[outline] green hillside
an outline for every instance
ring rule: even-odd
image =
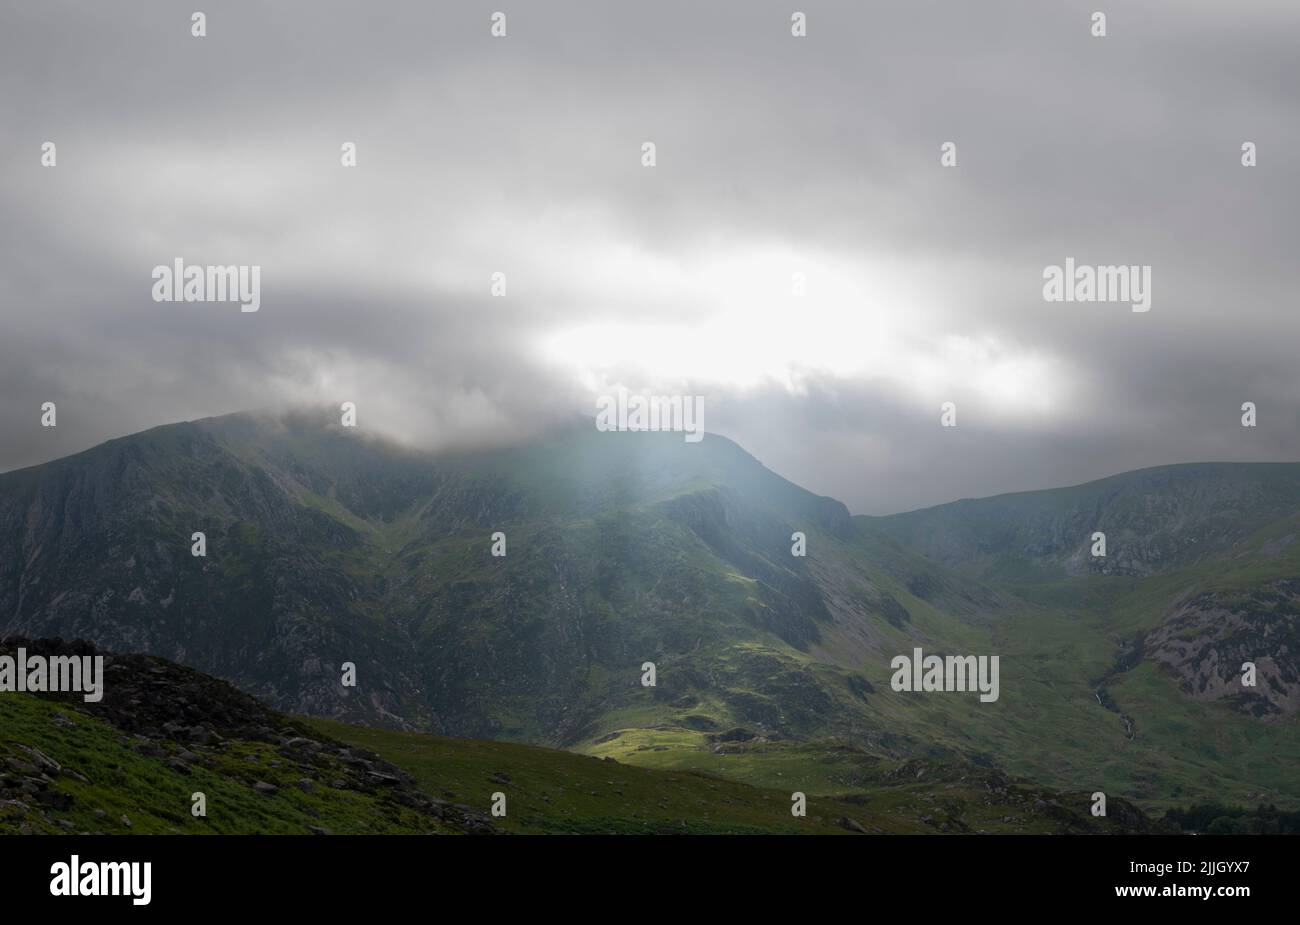
[[[85,703],[79,694],[0,693],[0,832],[35,834],[237,834],[354,834],[495,832],[484,814],[430,798],[417,790],[408,774],[365,749],[321,736],[311,728],[271,710],[222,681],[150,656],[105,654],[103,700]],[[0,646],[4,656],[94,654],[86,644],[10,638]]]
[[[760,788],[699,774],[641,768],[539,747],[389,731],[283,716],[221,682],[159,658],[104,653],[105,699],[90,704],[70,694],[0,693],[0,834],[493,834],[508,833],[837,834],[915,832],[1146,832],[1155,827],[1135,806],[1116,800],[1104,820],[1091,817],[1087,794],[1058,794],[983,767],[913,763],[872,766],[871,781],[859,780],[842,795],[808,792],[805,813],[795,816],[790,787]],[[4,647],[4,654],[97,654],[84,644],[19,639]],[[497,793],[505,796],[504,814],[491,812]]]
[[[933,768],[982,768],[1023,776],[1051,789],[1131,800],[1151,810],[1203,801],[1300,807],[1297,755],[1300,467],[1212,464],[1141,471],[1078,487],[960,503],[889,518],[851,517],[843,505],[784,481],[730,441],[711,435],[693,445],[670,433],[598,433],[587,420],[518,446],[471,453],[427,455],[359,436],[322,417],[238,415],[155,429],[45,466],[0,476],[0,605],[10,633],[90,639],[110,648],[158,654],[225,678],[279,710],[403,732],[537,744],[671,773],[698,771],[739,783],[827,797],[886,785],[888,770],[920,760]],[[895,693],[890,659],[913,651],[999,657],[1000,697],[990,704],[967,692]],[[1094,530],[1108,533],[1105,561],[1087,555]],[[1242,688],[1239,665],[1256,663],[1260,685]],[[207,534],[207,557],[190,555],[192,532]],[[806,535],[806,556],[792,555],[793,533]],[[356,686],[341,684],[343,663],[356,666]],[[495,533],[505,534],[506,556],[491,555]],[[654,663],[656,684],[642,685],[644,663]]]
[[[759,788],[696,772],[657,770],[550,749],[494,741],[458,739],[349,726],[324,719],[310,722],[328,736],[365,746],[411,772],[428,792],[486,807],[497,792],[506,796],[506,816],[492,820],[505,831],[522,834],[565,833],[590,834],[772,834],[1105,833],[1157,831],[1158,827],[1125,801],[1110,805],[1105,819],[1090,816],[1088,794],[1052,792],[977,766],[916,762],[882,764],[857,752],[829,756],[822,748],[812,748],[783,767],[821,769],[812,775],[795,774]],[[832,786],[824,773],[835,764],[872,768],[849,786]],[[796,819],[791,813],[793,788],[807,781],[817,786],[807,791],[807,816]]]

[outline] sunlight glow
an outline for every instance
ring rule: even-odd
[[[645,314],[571,326],[545,338],[539,348],[544,361],[572,376],[585,389],[598,394],[620,384],[632,389],[658,390],[722,388],[731,391],[776,386],[797,394],[811,377],[874,382],[921,404],[975,397],[985,407],[1008,417],[1048,414],[1065,399],[1067,376],[1059,361],[1047,355],[1026,351],[992,336],[943,335],[937,307],[945,302],[929,286],[934,273],[913,267],[862,260],[846,262],[823,257],[814,260],[777,250],[725,256],[685,270],[676,267],[672,281],[656,280],[647,288],[661,298],[705,306],[695,317],[669,322],[652,320],[656,306],[647,304]],[[803,297],[792,295],[792,272],[805,273],[807,290]]]

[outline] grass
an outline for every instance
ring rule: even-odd
[[[267,743],[235,742],[216,753],[212,768],[195,763],[186,774],[165,764],[166,755],[146,755],[137,750],[137,740],[103,721],[28,694],[0,694],[0,769],[9,784],[18,785],[29,774],[20,767],[31,760],[17,745],[33,746],[64,767],[50,788],[71,801],[65,809],[50,808],[45,819],[36,796],[23,799],[29,808],[0,803],[0,833],[183,834],[308,834],[311,825],[336,833],[371,834],[423,833],[441,829],[429,818],[372,795],[315,785],[309,793],[296,786],[302,773]],[[192,815],[194,793],[206,795],[206,818]],[[278,787],[270,796],[253,790],[256,780]],[[178,753],[179,746],[167,745],[170,754]]]
[[[644,834],[844,834],[851,831],[839,822],[846,817],[872,833],[933,833],[937,831],[1048,832],[1060,830],[1050,817],[1026,810],[1038,794],[1013,786],[1004,794],[991,793],[983,778],[953,767],[931,779],[887,776],[899,763],[882,763],[855,749],[813,745],[773,746],[722,757],[679,748],[648,754],[644,765],[507,742],[453,738],[352,726],[328,720],[306,719],[322,734],[372,750],[412,774],[427,793],[488,812],[495,792],[506,795],[506,815],[492,820],[506,831],[521,834],[564,833]],[[762,787],[727,778],[728,763],[750,766],[742,775],[762,782]],[[1073,811],[1086,814],[1087,794],[1058,795]],[[795,790],[807,795],[807,817],[795,818],[790,811]]]

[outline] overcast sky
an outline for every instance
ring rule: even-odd
[[[194,0],[207,16],[207,38],[191,37],[190,9],[172,3],[41,2],[0,9],[0,471],[33,464],[158,424],[277,404],[357,401],[361,425],[432,446],[510,440],[582,411],[614,387],[704,395],[706,429],[731,437],[783,476],[863,513],[885,513],[969,496],[1069,484],[1143,466],[1199,460],[1300,460],[1300,310],[1295,293],[1300,202],[1300,5],[1293,0],[1217,2],[742,2],[236,3]],[[1043,269],[1065,261],[1152,266],[1152,307],[1043,301]],[[153,266],[186,263],[261,265],[261,307],[152,301]],[[39,427],[43,401],[58,403],[58,428]],[[1259,427],[1240,426],[1242,401],[1258,403]],[[1092,10],[1108,11],[1106,38],[1090,35]],[[807,38],[790,36],[791,11],[807,13]],[[507,13],[507,37],[488,35],[493,10]],[[358,167],[340,166],[340,144],[356,142]],[[940,167],[940,144],[957,143],[957,167]],[[940,427],[942,402],[957,404],[957,427]],[[1257,144],[1258,167],[1241,166],[1242,142]],[[506,273],[507,297],[490,297],[491,274]],[[43,142],[57,143],[57,167],[40,166]],[[657,167],[640,166],[644,141],[657,144]],[[791,296],[792,273],[806,274],[807,295]]]

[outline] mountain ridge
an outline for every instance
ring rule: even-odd
[[[0,632],[87,639],[114,649],[152,652],[224,677],[279,709],[392,728],[554,745],[649,766],[728,768],[741,779],[767,783],[784,762],[850,782],[863,772],[832,757],[843,742],[881,759],[987,759],[1066,789],[1118,786],[1136,800],[1168,801],[1224,783],[1236,794],[1266,792],[1283,804],[1300,797],[1293,779],[1201,754],[1184,729],[1202,725],[1224,751],[1285,755],[1299,702],[1292,578],[1299,573],[1292,529],[1300,498],[1287,477],[1257,488],[1187,481],[1197,466],[1149,470],[1031,496],[1008,507],[1002,496],[875,519],[789,483],[725,437],[685,445],[679,434],[602,433],[578,423],[532,443],[434,456],[359,436],[317,416],[236,415],[156,428],[0,478]],[[889,659],[914,649],[1003,655],[1005,694],[997,706],[891,692]],[[1264,683],[1258,692],[1235,693],[1230,661],[1257,656]],[[1077,556],[1098,524],[1108,530],[1109,573]],[[190,555],[194,532],[206,533],[207,557]],[[1068,727],[1077,734],[1044,745],[1044,731]],[[657,686],[640,684],[645,661],[656,665]],[[792,555],[796,532],[806,535],[807,555]],[[341,684],[345,662],[355,667],[356,687]],[[505,534],[506,556],[492,556],[496,533]]]

